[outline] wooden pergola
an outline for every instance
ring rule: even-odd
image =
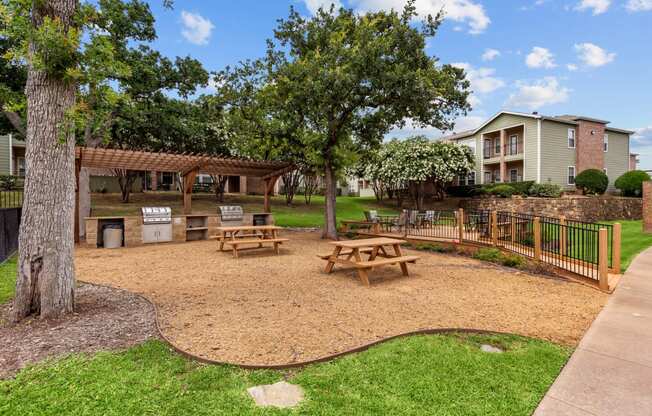
[[[238,176],[247,176],[261,178],[264,182],[264,212],[271,212],[270,196],[279,177],[295,169],[294,165],[286,162],[272,161],[262,161],[220,157],[203,154],[186,153],[182,154],[101,148],[77,147],[75,151],[75,167],[76,183],[79,184],[79,173],[81,168],[118,169],[141,171],[156,171],[181,173],[183,183],[183,199],[184,213],[190,214],[192,210],[192,191],[196,176],[201,173],[206,174]],[[75,235],[78,236],[79,218],[75,214]],[[79,209],[79,194],[77,185],[76,192],[76,213]]]

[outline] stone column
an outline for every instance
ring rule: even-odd
[[[156,191],[157,190],[158,180],[158,172],[156,171],[151,171],[150,174],[150,188],[152,191]]]
[[[643,231],[647,233],[652,233],[652,181],[647,181],[643,183]]]
[[[500,131],[500,181],[503,183],[507,181],[507,167],[505,159],[506,132],[504,129]]]

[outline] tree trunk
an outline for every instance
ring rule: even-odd
[[[17,322],[33,313],[40,313],[41,318],[54,318],[73,312],[74,304],[75,278],[73,257],[74,243],[75,181],[74,148],[75,144],[74,129],[65,122],[65,112],[75,104],[76,85],[30,66],[26,88],[28,114],[26,137],[26,174],[23,207],[19,238],[19,256],[15,298],[10,320]],[[77,0],[52,0],[47,2],[47,14],[58,19],[67,27],[71,24],[77,5]],[[40,26],[44,16],[36,1],[32,14],[33,26]],[[34,45],[29,47],[34,53]]]
[[[134,182],[138,174],[134,171],[121,169],[115,169],[114,171],[118,179],[119,184],[121,191],[122,203],[128,203],[133,185]]]
[[[292,205],[293,200],[300,182],[301,177],[301,173],[298,169],[293,171],[282,175],[283,184],[285,193],[286,203],[288,206]]]
[[[85,235],[85,218],[90,216],[91,210],[90,176],[88,168],[81,168],[79,176],[79,213],[78,211],[79,219],[79,236],[82,237]]]
[[[324,168],[325,188],[325,223],[322,238],[337,240],[336,219],[336,180],[335,173],[329,161],[327,161]]]
[[[210,175],[213,183],[216,200],[221,203],[224,202],[224,195],[225,187],[229,176],[223,175]]]
[[[305,174],[304,177],[304,197],[306,206],[311,204],[311,198],[315,191],[318,185],[318,177],[314,174]]]

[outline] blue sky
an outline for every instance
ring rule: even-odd
[[[652,170],[652,0],[417,0],[417,9],[421,14],[434,13],[443,6],[447,15],[439,34],[428,43],[428,51],[445,63],[453,63],[466,69],[475,92],[471,99],[474,109],[466,118],[458,120],[457,131],[473,128],[501,109],[530,112],[535,111],[550,115],[581,114],[611,121],[610,126],[635,130],[631,150],[641,154],[641,167]],[[238,61],[263,56],[266,38],[271,37],[277,19],[287,16],[291,4],[308,16],[321,4],[330,4],[333,0],[301,0],[177,1],[174,10],[163,10],[159,0],[152,0],[151,5],[157,20],[158,39],[154,46],[169,57],[190,55],[198,59],[211,71],[219,70]],[[335,0],[338,4],[361,11],[403,7],[404,0]],[[419,133],[438,138],[442,133],[428,129],[407,129],[394,135]]]

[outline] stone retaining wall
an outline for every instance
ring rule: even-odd
[[[652,233],[652,181],[647,181],[643,183],[643,214],[644,218],[643,225],[644,232],[648,233]]]
[[[459,207],[470,210],[485,210],[512,211],[520,213],[554,217],[564,216],[569,219],[573,219],[591,222],[610,220],[642,220],[643,212],[642,198],[632,198],[608,196],[594,197],[570,196],[559,198],[472,198],[460,199]]]

